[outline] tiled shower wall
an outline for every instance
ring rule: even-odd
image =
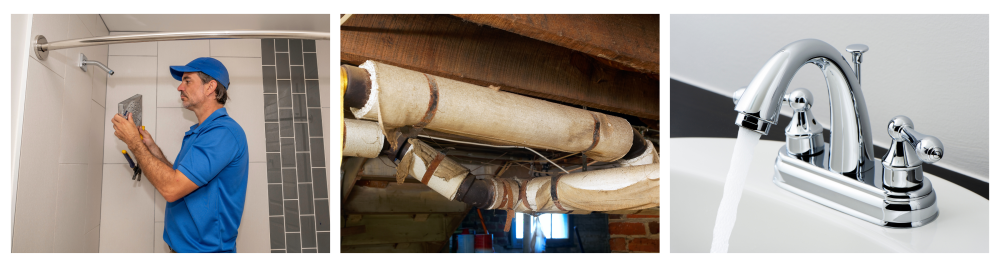
[[[260,43],[262,61],[264,108],[264,123],[266,143],[268,206],[271,253],[311,253],[330,253],[330,226],[327,155],[328,137],[324,137],[324,117],[323,101],[328,95],[321,95],[321,72],[329,74],[328,61],[326,70],[322,72],[317,65],[317,41],[292,39],[262,39]],[[330,90],[327,82],[326,91]]]
[[[246,132],[250,154],[249,175],[246,200],[236,246],[238,252],[271,252],[270,241],[268,195],[267,153],[268,143],[265,139],[265,82],[268,78],[261,71],[263,63],[261,40],[256,39],[210,40],[168,41],[110,45],[109,66],[117,73],[108,80],[106,105],[112,106],[135,94],[143,94],[143,122],[169,161],[173,162],[180,148],[184,133],[198,121],[194,113],[183,108],[176,88],[179,83],[170,76],[168,66],[183,65],[198,57],[212,57],[221,61],[229,71],[231,84],[229,88],[230,99],[225,106],[229,114]],[[165,206],[166,202],[145,178],[138,182],[131,180],[131,172],[120,152],[126,146],[109,131],[104,133],[104,177],[102,207],[101,252],[169,252],[168,247],[162,239]],[[328,72],[319,76],[319,93],[329,94],[329,66],[321,66],[319,70]],[[321,59],[319,63],[329,64],[329,41],[316,42]],[[110,128],[110,118],[117,110],[117,106],[106,110],[102,118],[105,127]],[[328,102],[322,102],[324,107],[317,118],[324,119],[329,110]],[[134,34],[131,32],[112,32],[111,35]],[[329,130],[321,130],[327,136]]]
[[[26,60],[12,61],[12,75],[19,75],[26,68],[26,85],[24,89],[23,123],[18,129],[17,116],[12,116],[12,140],[17,140],[16,133],[20,131],[20,149],[15,187],[16,195],[11,252],[98,252],[101,219],[102,165],[101,152],[105,103],[105,93],[107,74],[95,66],[89,66],[86,72],[75,65],[81,52],[91,60],[108,63],[108,45],[49,51],[47,59],[41,60],[27,50],[28,36],[43,35],[50,41],[109,35],[101,17],[95,14],[85,15],[66,14],[44,15],[12,15],[12,34],[12,46],[13,56],[29,55]],[[20,87],[19,83],[10,87],[13,93],[12,114],[17,115]]]

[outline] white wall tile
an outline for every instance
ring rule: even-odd
[[[221,39],[217,40],[211,40],[211,57],[252,57],[261,58],[261,43],[260,39]]]
[[[69,29],[68,25],[73,15],[63,14],[36,14],[32,16],[32,29],[29,42],[33,40],[36,35],[44,35],[49,43],[59,41],[66,40],[68,35]],[[45,60],[39,60],[41,64],[50,69],[61,77],[65,71],[66,65],[72,65],[75,60],[75,56],[70,56],[66,49],[61,50],[51,50]],[[31,51],[28,55],[32,58],[38,59],[30,46]]]
[[[154,248],[153,253],[170,253],[170,249],[163,239],[164,224],[162,221],[154,222],[154,239],[153,237],[154,244]]]
[[[330,52],[330,40],[316,40],[317,56],[317,67],[319,76],[321,103],[321,107],[331,107],[330,99],[330,71],[331,67],[330,60],[331,53]],[[339,65],[333,68],[339,68]],[[338,82],[339,80],[339,74],[338,76]]]
[[[69,253],[78,253],[86,251],[85,245],[86,241],[85,235],[88,230],[85,226],[84,220],[88,210],[86,197],[87,175],[90,171],[87,164],[59,164],[58,169],[58,178],[56,183],[57,203],[55,219],[56,223],[54,229],[54,252]]]
[[[270,242],[267,193],[266,163],[250,163],[245,204],[238,236],[236,240],[236,247],[238,252],[243,253],[270,253]]]
[[[88,71],[84,71],[75,64],[80,60],[76,59],[72,64],[67,66],[63,76],[65,92],[63,96],[61,125],[64,130],[60,134],[59,142],[61,147],[58,157],[59,163],[88,163],[88,153],[87,153],[89,130],[87,130],[91,107],[92,87],[93,83],[92,74],[97,66],[88,66]],[[68,34],[67,38],[72,39],[91,37],[90,33],[76,15],[70,15],[68,26]],[[88,48],[73,48],[66,50],[70,56],[76,56],[89,50]]]
[[[99,226],[100,225],[101,205],[101,197],[103,173],[103,146],[105,127],[105,121],[103,115],[106,110],[95,102],[90,102],[91,107],[89,121],[88,125],[89,131],[87,152],[88,156],[88,172],[86,186],[83,187],[86,191],[85,199],[88,210],[84,220],[85,228],[89,230]]]
[[[166,41],[158,42],[158,50],[156,74],[157,76],[157,107],[183,107],[177,88],[180,83],[172,77],[169,70],[169,66],[180,65],[185,65],[196,58],[209,56],[209,40],[194,40],[192,41]]]
[[[93,228],[85,234],[85,252],[92,253],[98,253],[100,244],[100,227],[98,226]]]
[[[250,162],[266,162],[264,129],[263,92],[263,81],[260,58],[243,58],[223,57],[218,59],[226,66],[230,76],[230,99],[226,104],[227,112],[244,130],[247,137]]]
[[[35,60],[28,60],[28,79],[24,105],[25,114],[22,131],[17,197],[15,208],[12,247],[12,252],[51,252],[53,248],[53,238],[55,223],[56,195],[56,184],[58,173],[57,160],[52,156],[59,153],[58,139],[62,127],[58,121],[61,114],[63,83],[60,77]]]
[[[101,219],[100,252],[140,252],[144,253],[153,251],[153,221],[154,188],[145,176],[139,181],[131,180],[132,171],[127,164],[104,164],[103,176]]]
[[[136,94],[143,94],[143,124],[156,140],[157,139],[156,126],[156,112],[155,73],[156,57],[124,56],[109,56],[110,67],[116,70],[116,74],[108,78],[106,109],[103,116],[105,125],[104,140],[104,163],[127,163],[120,150],[128,150],[127,145],[115,136],[111,119],[117,112],[118,103]]]
[[[32,15],[26,14],[11,14],[11,75],[11,99],[10,103],[11,115],[11,147],[14,148],[17,133],[20,129],[17,124],[17,120],[19,116],[21,88],[22,82],[27,78],[26,75],[27,60],[32,60],[25,56],[29,51],[29,45],[30,24]]]
[[[91,97],[93,101],[98,103],[103,107],[105,107],[106,100],[107,80],[109,75],[97,66],[89,66],[88,72],[91,76],[92,84],[91,90],[92,92]],[[96,46],[80,48],[90,61],[91,60],[98,61],[104,63],[105,65],[109,65],[108,56],[108,45],[99,45],[101,46]],[[118,69],[112,68],[113,71]]]
[[[158,191],[154,189],[154,222],[163,222],[165,218],[165,208],[166,202],[164,197]]]
[[[109,55],[121,55],[144,56],[157,56],[157,42],[143,42],[139,43],[113,44],[109,46]],[[141,34],[146,32],[112,32],[109,34],[113,36],[120,35],[124,35]]]
[[[80,68],[72,67],[65,75],[63,100],[61,106],[61,128],[63,128],[58,139],[61,147],[58,157],[59,163],[88,163],[88,154],[87,150],[89,144],[87,140],[89,136],[89,126],[91,111],[92,80],[89,73],[81,71]]]
[[[80,14],[76,15],[80,21],[84,24],[89,31],[91,35],[96,36],[106,36],[110,34],[99,14]]]

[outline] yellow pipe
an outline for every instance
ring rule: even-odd
[[[340,114],[341,114],[338,123],[342,125],[340,134],[342,136],[341,139],[347,139],[343,137],[346,135],[346,126],[344,123],[345,118],[344,109],[344,95],[346,94],[346,90],[348,82],[345,67],[340,67],[341,92],[341,96],[340,98],[341,102],[339,110]],[[344,141],[336,141],[341,143],[341,147],[333,150],[338,150],[339,155],[343,159],[343,153]],[[343,163],[343,160],[340,161]]]

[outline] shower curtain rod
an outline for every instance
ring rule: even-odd
[[[139,34],[107,36],[66,40],[49,43],[43,35],[36,35],[32,41],[32,47],[38,59],[45,60],[50,50],[55,50],[90,46],[114,44],[157,41],[180,40],[213,39],[250,39],[273,38],[307,39],[320,40],[330,40],[330,32],[298,31],[247,30],[226,30],[224,31],[200,31],[178,32],[163,32]]]

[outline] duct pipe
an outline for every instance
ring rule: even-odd
[[[369,86],[364,86],[363,74],[348,69],[347,95],[344,100],[356,118],[378,120],[393,147],[400,145],[390,134],[397,128],[408,126],[431,129],[451,134],[519,146],[555,150],[572,153],[583,152],[590,158],[604,162],[616,161],[632,150],[633,134],[630,124],[622,118],[585,110],[422,73],[372,61],[368,61],[359,66],[367,71]],[[349,100],[361,95],[368,95],[362,103]]]
[[[650,208],[659,206],[659,164],[654,164],[580,172],[553,177],[539,177],[520,183],[512,179],[472,176],[464,167],[417,139],[409,139],[410,145],[397,168],[397,181],[401,182],[407,176],[415,178],[450,200],[461,201],[483,209],[501,209],[513,212],[543,212],[564,213],[576,211],[595,211],[636,210]]]

